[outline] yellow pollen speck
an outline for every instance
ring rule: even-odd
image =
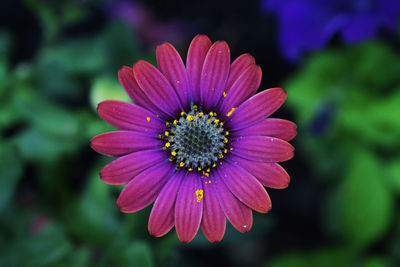
[[[201,171],[201,167],[198,167],[198,171]]]
[[[187,170],[191,171],[194,169],[190,168]]]
[[[198,108],[197,105],[194,105],[193,108],[196,112]]]
[[[227,153],[228,152],[227,149],[224,149],[224,153]]]
[[[169,158],[169,161],[172,162],[173,160],[173,158]]]
[[[183,111],[179,114],[182,116],[186,115],[185,114],[185,112]]]
[[[210,168],[209,168],[205,171],[210,172]]]
[[[202,112],[201,111],[198,115],[200,116],[198,117],[201,117],[205,114]]]
[[[196,195],[197,202],[200,202],[203,197],[203,193],[204,191],[199,189],[198,190],[197,189],[195,193]]]
[[[149,123],[150,121],[150,117],[148,117],[146,118]]]
[[[170,124],[170,122],[166,122],[166,126],[169,126]]]
[[[220,119],[217,119],[213,121],[215,122],[213,123],[218,124],[219,120]]]
[[[228,137],[229,133],[228,130],[227,132],[226,130],[225,135],[227,135]]]
[[[177,152],[176,154],[176,151],[172,151],[171,154],[172,156],[176,156]]]
[[[193,121],[193,117],[190,115],[188,115],[186,119],[190,121]]]
[[[221,128],[224,124],[223,122],[220,122],[220,123]]]
[[[232,115],[232,114],[235,110],[237,108],[232,108],[227,114],[226,116],[228,117]]]
[[[178,79],[177,83],[179,84],[180,82]]]
[[[222,165],[222,162],[220,162],[220,165]]]
[[[222,154],[217,155],[221,158],[223,158],[225,156]]]
[[[175,120],[172,122],[176,125],[178,122],[179,121]]]
[[[165,131],[165,136],[169,136],[169,132],[167,131]]]
[[[212,112],[210,112],[209,115],[212,116],[215,114]]]
[[[165,147],[170,147],[170,143],[168,141],[165,145]]]
[[[226,139],[225,137],[223,140],[224,143],[227,143],[228,141],[227,137]]]
[[[211,180],[207,181],[210,183],[211,183]]]
[[[216,163],[215,162],[212,166],[212,167],[216,167]]]
[[[234,148],[230,148],[231,152],[233,149]]]
[[[161,149],[166,150],[167,148],[165,146]]]
[[[227,95],[225,91],[223,93],[224,98],[225,96],[226,98],[226,94]]]
[[[185,165],[184,162],[180,162],[179,166],[182,167]]]

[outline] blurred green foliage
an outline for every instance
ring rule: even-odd
[[[400,146],[400,57],[396,52],[381,43],[370,42],[353,47],[325,51],[312,56],[305,64],[304,68],[291,78],[286,87],[288,91],[288,104],[294,111],[300,133],[297,139],[298,145],[314,170],[317,178],[331,185],[323,202],[325,208],[322,213],[326,233],[336,239],[336,246],[331,249],[304,254],[285,254],[276,262],[277,266],[327,266],[323,261],[331,262],[333,266],[393,266],[395,260],[384,259],[391,253],[384,254],[382,258],[374,258],[363,261],[361,256],[366,254],[371,247],[385,237],[393,226],[396,210],[395,202],[398,198]],[[325,259],[318,263],[320,255],[332,255],[332,259]],[[344,257],[334,255],[339,247],[346,250],[341,253]],[[299,265],[291,264],[296,261]]]
[[[143,53],[130,29],[120,22],[111,23],[98,33],[92,36],[67,39],[61,38],[61,31],[65,26],[75,23],[84,18],[86,10],[81,8],[79,3],[74,1],[63,1],[52,4],[35,1],[26,1],[41,21],[45,34],[41,47],[33,60],[10,67],[9,55],[14,54],[12,42],[12,32],[0,31],[0,58],[5,59],[0,61],[0,164],[0,224],[2,233],[0,239],[0,266],[86,266],[95,264],[102,266],[154,266],[154,258],[148,236],[134,234],[135,216],[119,216],[113,192],[117,191],[101,182],[98,176],[99,169],[108,162],[103,160],[86,160],[89,151],[88,142],[94,135],[113,129],[99,119],[95,113],[97,103],[106,99],[129,100],[117,81],[117,70],[124,64],[129,65],[140,56],[154,62],[154,56]],[[163,246],[163,240],[160,244],[161,260],[171,248]],[[80,169],[85,170],[87,163],[92,164],[90,173],[79,173]],[[171,245],[178,242],[174,237],[172,242],[168,239],[164,241]],[[130,236],[138,236],[133,241]],[[71,173],[79,177],[70,177]]]

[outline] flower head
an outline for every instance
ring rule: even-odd
[[[118,158],[104,167],[100,173],[102,180],[109,184],[127,184],[120,194],[117,203],[122,212],[137,212],[154,202],[148,224],[148,231],[155,236],[164,236],[174,225],[180,241],[191,242],[200,227],[209,242],[221,241],[225,232],[226,218],[239,232],[248,232],[252,226],[252,210],[266,214],[271,208],[271,201],[264,187],[283,188],[288,186],[289,176],[277,162],[286,161],[293,156],[293,147],[288,143],[296,134],[296,125],[286,120],[267,118],[283,104],[286,97],[285,91],[279,88],[269,89],[255,95],[261,81],[261,69],[249,54],[240,55],[231,65],[229,46],[221,40],[212,44],[207,36],[199,35],[193,39],[188,52],[186,67],[178,53],[170,43],[164,43],[156,48],[158,69],[144,61],[139,61],[132,67],[123,67],[119,72],[120,82],[135,104],[111,100],[100,102],[97,113],[107,122],[120,130],[102,134],[91,139],[91,147],[99,153]]]
[[[304,50],[315,50],[324,46],[334,34],[340,33],[345,42],[352,43],[358,42],[372,37],[376,34],[378,27],[385,27],[394,31],[396,30],[400,13],[400,2],[396,0],[337,0],[333,1],[329,0],[263,0],[264,8],[276,13],[278,17],[278,23],[280,27],[280,44],[286,57],[290,59],[298,59]]]

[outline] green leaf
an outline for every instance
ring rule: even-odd
[[[98,105],[101,101],[108,100],[120,100],[129,102],[130,100],[128,96],[125,92],[120,84],[114,79],[107,77],[98,77],[94,82],[91,89],[90,96],[90,101],[92,108],[96,110]]]
[[[391,189],[399,195],[400,195],[400,159],[395,159],[393,162],[389,163],[388,168],[388,182],[390,186]]]
[[[84,130],[83,124],[86,119],[86,115],[81,112],[70,112],[60,107],[45,101],[39,97],[37,93],[30,89],[20,89],[16,92],[13,100],[16,109],[23,119],[27,121],[27,127],[20,132],[16,137],[18,147],[23,157],[29,160],[36,161],[54,161],[64,154],[70,154],[76,151],[83,142],[87,142],[86,138],[87,134]]]
[[[353,159],[350,164],[349,171],[346,175],[341,188],[340,208],[342,217],[343,234],[349,245],[355,248],[363,248],[377,241],[387,232],[389,224],[393,216],[393,199],[388,189],[385,185],[384,173],[384,169],[380,164],[377,158],[362,149],[361,151],[354,152]]]
[[[68,73],[73,74],[81,74],[79,75],[94,73],[103,70],[106,65],[106,59],[104,56],[104,48],[97,38],[82,38],[80,39],[76,39],[65,41],[57,45],[46,48],[41,56],[42,64],[47,65],[54,64],[58,66],[62,66]]]
[[[4,208],[7,208],[11,201],[15,191],[18,183],[21,178],[23,166],[21,160],[17,154],[15,145],[8,143],[0,142],[0,214]]]
[[[101,164],[95,165],[95,167],[90,174],[89,179],[84,192],[79,200],[71,205],[67,210],[65,215],[68,226],[75,235],[79,236],[80,239],[97,247],[102,247],[109,244],[109,241],[116,237],[116,234],[119,229],[119,222],[115,214],[119,211],[116,205],[116,200],[112,198],[110,186],[101,181],[98,172],[101,166],[105,165],[105,161],[102,161]],[[74,223],[76,218],[79,218],[79,223]]]
[[[0,266],[47,266],[52,265],[60,261],[70,252],[72,248],[71,244],[60,227],[55,224],[49,224],[37,235],[31,235],[17,240],[16,242],[10,243],[8,247],[4,247],[0,253]]]
[[[154,263],[152,257],[151,251],[149,247],[146,243],[138,242],[136,242],[131,244],[124,250],[122,252],[119,256],[119,260],[118,261],[124,266],[133,266],[150,267],[154,266]]]
[[[391,264],[388,259],[382,257],[376,256],[374,257],[370,257],[366,259],[363,265],[363,267],[393,267],[396,265]]]

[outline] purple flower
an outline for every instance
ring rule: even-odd
[[[201,225],[205,237],[211,242],[219,241],[223,238],[227,218],[239,232],[248,232],[252,226],[252,210],[266,214],[271,208],[271,201],[264,187],[286,188],[290,180],[288,174],[277,162],[289,160],[293,155],[294,148],[288,143],[296,134],[296,124],[286,120],[267,118],[282,105],[286,97],[285,91],[279,88],[268,89],[254,96],[261,81],[261,69],[250,54],[243,54],[231,64],[229,47],[224,41],[218,41],[213,44],[206,35],[198,35],[193,39],[188,52],[186,67],[177,51],[171,44],[165,43],[157,47],[156,53],[159,70],[145,61],[139,61],[131,68],[126,66],[119,70],[119,79],[126,92],[136,104],[110,100],[101,102],[98,107],[98,113],[105,121],[121,130],[98,135],[91,140],[91,148],[102,154],[119,158],[104,167],[100,173],[101,179],[108,184],[127,184],[120,194],[117,203],[121,211],[129,213],[139,211],[154,202],[148,225],[149,233],[158,237],[166,234],[174,226],[181,242],[191,242]]]
[[[287,58],[294,60],[298,59],[304,50],[315,50],[324,46],[334,34],[339,32],[344,40],[349,43],[355,43],[372,37],[376,34],[378,27],[385,27],[391,30],[396,30],[398,19],[400,12],[400,1],[396,0],[287,0],[263,0],[263,7],[277,14],[280,31],[280,44],[284,53]]]
[[[179,43],[183,42],[185,34],[189,27],[186,22],[179,20],[158,21],[151,10],[143,4],[137,1],[117,0],[119,1],[113,1],[106,5],[106,12],[111,17],[121,19],[139,35],[141,41],[148,46],[152,46],[160,43],[168,39],[172,39]]]

